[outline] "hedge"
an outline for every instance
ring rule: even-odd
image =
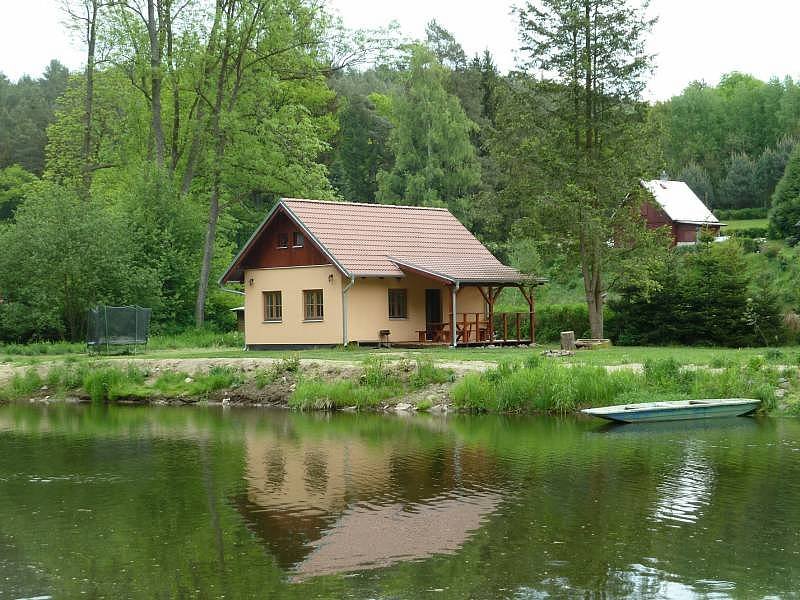
[[[560,341],[560,332],[565,331],[574,331],[577,338],[587,338],[591,336],[587,305],[582,303],[572,304],[540,304],[536,306],[536,341],[542,343]],[[523,339],[529,338],[530,334],[527,310],[519,310],[522,314],[520,318],[520,328]],[[606,337],[609,337],[608,333],[613,330],[613,312],[607,306],[604,312],[606,328]],[[516,338],[516,322],[513,312],[509,311],[508,322],[508,338]],[[496,335],[501,338],[503,333],[502,313],[495,314],[494,327]]]
[[[768,217],[768,209],[766,208],[757,207],[757,208],[724,209],[714,210],[716,217],[722,221],[761,219]]]

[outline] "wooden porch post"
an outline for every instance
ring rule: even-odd
[[[520,290],[525,298],[529,306],[530,334],[530,342],[531,344],[535,343],[535,295],[534,297],[535,285],[526,290],[524,286],[520,286]]]
[[[457,294],[459,290],[459,285],[456,283],[451,286],[451,317],[450,321],[451,329],[452,346],[455,348],[457,345],[456,317],[457,303]]]

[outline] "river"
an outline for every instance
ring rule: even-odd
[[[302,414],[261,409],[9,405],[0,408],[0,598],[525,598],[594,596],[660,598],[797,597],[800,586],[800,420],[747,418],[673,424],[612,426],[580,418],[468,416],[437,417],[342,414]]]

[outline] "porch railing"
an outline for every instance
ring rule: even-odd
[[[529,342],[533,341],[531,322],[536,317],[530,312],[520,312],[495,313],[491,319],[483,313],[457,313],[455,324],[458,343]],[[451,336],[451,323],[443,323],[437,337],[437,341],[450,342]]]

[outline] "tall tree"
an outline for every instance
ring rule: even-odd
[[[104,49],[98,49],[98,41],[102,40],[101,29],[110,7],[114,5],[117,0],[62,0],[62,6],[70,21],[71,25],[79,34],[82,42],[86,47],[86,58],[84,76],[84,103],[82,149],[82,181],[84,195],[89,196],[92,176],[95,169],[101,167],[93,160],[94,152],[93,136],[94,118],[94,98],[95,90],[94,81],[98,63],[105,61]]]
[[[54,59],[48,65],[39,80],[24,75],[14,84],[0,74],[0,168],[15,164],[40,175],[44,168],[45,159],[46,129],[53,120],[57,102],[67,87],[68,70],[60,63]]]
[[[783,137],[774,148],[765,148],[755,165],[755,176],[757,192],[757,201],[760,206],[768,207],[773,193],[784,172],[792,151],[796,143],[796,139],[791,137]]]
[[[419,205],[454,204],[474,191],[480,180],[480,170],[470,136],[476,126],[466,115],[458,99],[445,89],[447,74],[433,54],[423,46],[415,45],[408,49],[408,66],[403,76],[401,93],[393,96],[387,104],[389,117],[394,127],[389,142],[395,158],[392,169],[378,174],[379,189],[377,196],[379,202],[389,203],[399,201]]]
[[[756,177],[756,164],[747,154],[739,153],[731,156],[726,175],[719,185],[718,192],[718,206],[728,208],[741,208],[757,206],[759,197]]]
[[[710,177],[706,169],[696,163],[692,162],[682,169],[678,176],[679,180],[685,182],[696,195],[709,207],[714,207],[716,198],[713,185]]]
[[[652,248],[655,241],[648,237],[636,215],[641,196],[637,194],[637,181],[648,169],[647,133],[644,129],[645,111],[640,99],[652,61],[644,49],[644,39],[653,22],[644,17],[644,6],[635,9],[625,0],[537,0],[517,9],[523,51],[528,57],[527,66],[540,72],[550,83],[548,120],[541,125],[543,130],[528,145],[527,151],[538,154],[537,169],[526,177],[539,179],[531,185],[542,226],[554,237],[560,251],[574,254],[580,266],[593,337],[603,338],[603,309],[608,289],[616,280],[609,279],[610,271],[637,252]],[[628,266],[645,277],[647,260],[629,260]]]
[[[784,173],[776,187],[772,200],[772,207],[769,214],[771,234],[779,237],[800,236],[800,143],[794,149],[790,157]]]

